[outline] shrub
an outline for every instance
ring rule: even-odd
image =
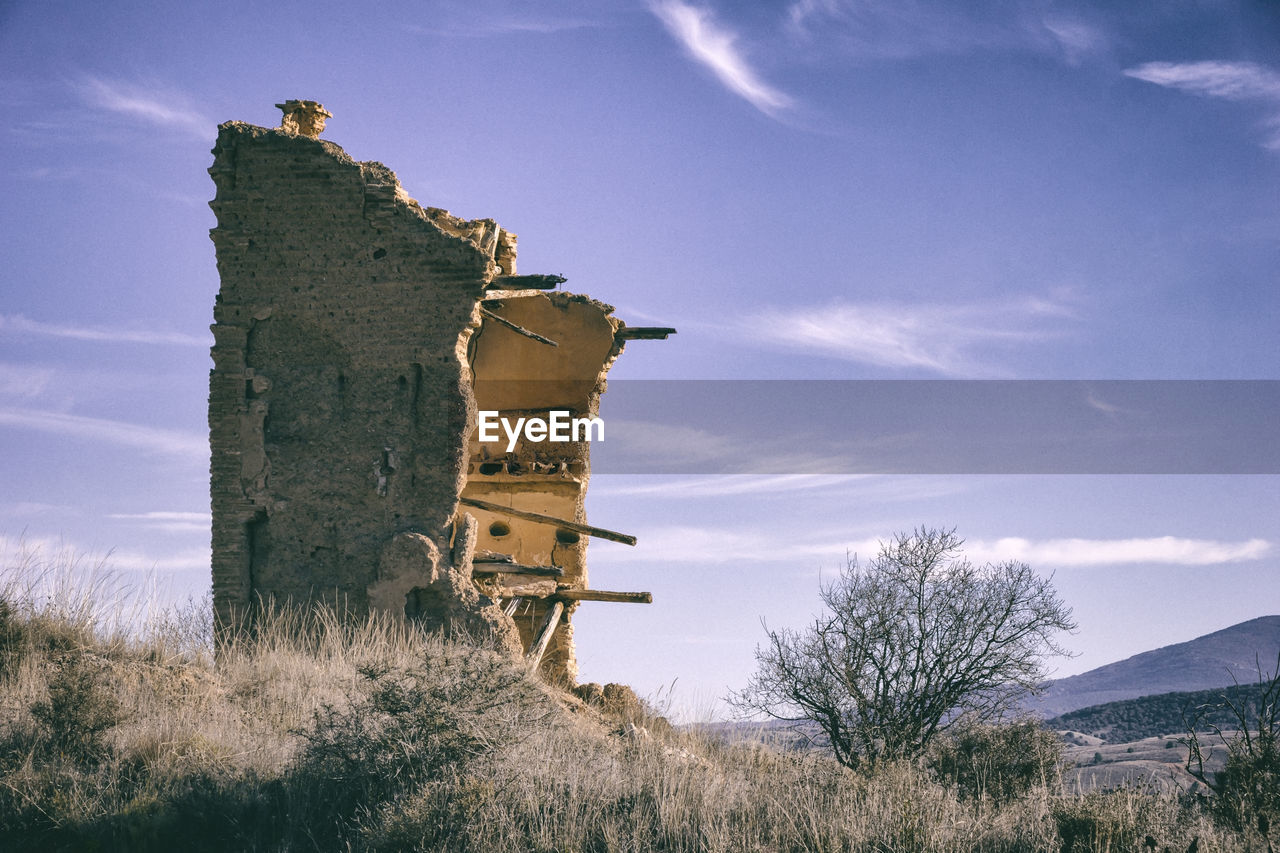
[[[1001,725],[966,725],[950,736],[937,740],[928,760],[929,766],[944,783],[955,787],[962,798],[976,799],[986,796],[997,802],[1005,802],[1023,795],[1036,786],[1046,786],[1059,778],[1064,745],[1054,732],[1046,730],[1036,720],[1024,719]]]
[[[42,744],[48,754],[61,757],[81,764],[94,764],[101,760],[108,752],[104,739],[105,732],[120,721],[120,704],[113,692],[104,684],[102,665],[87,652],[65,654],[54,660],[53,671],[48,683],[48,699],[33,703],[30,709],[32,716],[40,728]]]
[[[1054,799],[1050,812],[1058,834],[1060,853],[1093,853],[1097,851],[1140,851],[1154,849],[1165,851],[1194,851],[1209,847],[1212,829],[1186,801],[1143,787],[1124,787],[1119,789],[1091,791],[1083,795]]]
[[[22,660],[24,649],[24,634],[20,621],[16,619],[11,605],[4,599],[0,597],[0,680],[6,679],[15,675]]]
[[[519,670],[495,655],[475,648],[427,645],[423,656],[410,667],[393,667],[381,662],[358,667],[364,683],[353,690],[345,707],[326,704],[316,711],[312,725],[298,733],[304,740],[303,751],[286,784],[304,798],[305,808],[313,814],[312,834],[319,837],[327,826],[330,833],[342,838],[381,803],[392,802],[426,785],[462,777],[472,761],[492,749],[496,739],[508,742],[520,735],[497,723],[504,719],[527,726],[537,713],[536,689]]]
[[[1259,665],[1258,694],[1247,700],[1235,700],[1224,694],[1216,710],[1228,709],[1235,723],[1236,732],[1226,733],[1216,725],[1207,726],[1226,747],[1227,755],[1224,768],[1214,775],[1205,770],[1207,756],[1197,732],[1197,722],[1214,710],[1216,706],[1202,706],[1197,712],[1197,719],[1189,727],[1188,739],[1189,751],[1185,768],[1213,792],[1209,806],[1221,821],[1236,829],[1255,829],[1265,837],[1269,837],[1270,825],[1280,819],[1280,657],[1275,670],[1267,675]]]

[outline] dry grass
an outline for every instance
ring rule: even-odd
[[[1249,850],[1246,839],[1214,826],[1194,802],[1170,793],[1136,789],[1081,795],[1040,787],[1003,802],[963,798],[914,766],[892,766],[872,776],[856,775],[812,753],[782,752],[758,743],[729,743],[669,727],[640,708],[598,708],[547,687],[493,653],[376,619],[341,621],[328,612],[265,614],[259,634],[211,659],[205,606],[139,620],[99,571],[98,583],[57,579],[75,567],[27,557],[0,590],[0,850],[191,850],[694,851],[1111,851],[1155,849],[1185,850],[1194,837],[1201,852]],[[50,597],[38,587],[60,584],[61,593]]]

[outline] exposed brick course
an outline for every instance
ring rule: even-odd
[[[612,309],[580,296],[486,290],[496,276],[516,274],[516,238],[491,219],[465,221],[408,198],[387,166],[355,162],[335,144],[315,138],[328,114],[316,102],[288,101],[282,130],[231,122],[220,126],[210,173],[216,186],[213,231],[221,287],[215,306],[209,407],[215,622],[220,636],[246,625],[259,601],[300,604],[322,599],[359,614],[375,606],[441,626],[488,630],[515,651],[531,644],[530,627],[546,611],[545,580],[506,574],[472,583],[475,546],[512,554],[517,562],[562,567],[561,588],[586,586],[585,542],[552,526],[509,521],[507,534],[488,512],[458,510],[463,493],[581,523],[589,465],[587,444],[522,446],[507,455],[473,441],[477,392],[491,407],[538,413],[560,406],[595,415],[605,373],[623,346]],[[574,678],[569,606],[542,666],[544,672],[568,681]],[[530,327],[561,344],[552,349],[481,316],[482,299],[488,312]],[[544,590],[515,614],[522,630],[496,604],[523,591]]]

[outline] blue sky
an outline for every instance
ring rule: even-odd
[[[628,3],[213,4],[8,2],[0,5],[0,246],[0,536],[112,555],[122,572],[153,570],[178,592],[205,590],[208,558],[205,410],[214,268],[209,150],[221,120],[275,125],[282,98],[316,98],[334,113],[325,134],[355,157],[388,163],[412,196],[466,217],[493,217],[520,236],[520,270],[566,274],[567,287],[613,303],[628,322],[679,327],[667,343],[634,342],[612,375],[628,379],[1278,379],[1280,298],[1280,6],[1263,2],[1058,3],[813,0],[749,3]],[[597,476],[588,503],[591,522],[639,535],[638,548],[592,544],[593,585],[655,591],[653,607],[581,606],[576,621],[584,679],[629,681],[646,693],[674,680],[686,696],[715,696],[746,681],[763,616],[772,625],[799,625],[815,607],[818,577],[895,532],[921,524],[956,526],[982,559],[1021,558],[1054,577],[1081,624],[1064,675],[1280,609],[1280,490],[1275,475],[1221,476]]]

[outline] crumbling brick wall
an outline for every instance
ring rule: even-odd
[[[586,586],[585,541],[570,530],[458,505],[465,488],[468,496],[580,523],[590,463],[586,442],[557,447],[550,461],[545,447],[522,446],[507,455],[473,442],[478,392],[487,408],[545,412],[558,406],[594,415],[605,373],[623,346],[625,328],[608,307],[583,297],[500,289],[515,286],[515,237],[491,220],[466,221],[409,199],[385,165],[352,161],[337,145],[317,137],[329,115],[315,102],[289,101],[281,127],[273,130],[232,121],[220,126],[212,169],[218,226],[212,231],[221,283],[215,311],[209,403],[214,608],[219,637],[247,625],[260,602],[303,604],[320,599],[359,614],[373,607],[435,625],[487,631],[515,652],[531,646],[533,624],[549,610],[551,600]],[[546,673],[568,681],[575,675],[568,608],[542,667]],[[534,561],[543,574],[496,573],[473,563],[477,546],[520,563]],[[511,325],[539,327],[550,343]]]

